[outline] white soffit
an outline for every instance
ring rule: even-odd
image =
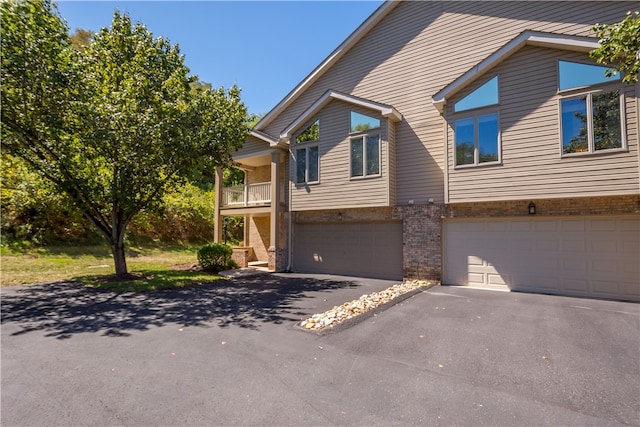
[[[448,97],[452,96],[473,82],[488,70],[492,68],[507,58],[526,45],[567,50],[583,52],[588,52],[600,46],[598,40],[594,38],[532,31],[525,31],[479,63],[432,97],[432,101],[435,107],[442,113]]]
[[[295,130],[330,102],[335,99],[348,103],[359,106],[379,112],[382,116],[394,122],[402,121],[402,115],[394,108],[388,105],[374,102],[335,91],[329,90],[291,123],[280,135],[281,140],[288,141]]]

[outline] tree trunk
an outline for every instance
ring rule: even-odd
[[[124,243],[121,238],[120,241],[111,244],[111,249],[114,261],[115,269],[117,276],[123,276],[128,273],[127,268],[124,247]]]

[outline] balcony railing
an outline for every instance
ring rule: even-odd
[[[222,189],[222,205],[230,207],[245,207],[259,205],[267,205],[271,203],[271,183],[269,182],[263,183],[249,184],[240,186],[226,187]]]

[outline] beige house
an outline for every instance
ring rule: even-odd
[[[386,1],[256,125],[243,147],[233,156],[247,175],[244,187],[217,189],[218,224],[224,216],[245,216],[245,248],[236,250],[240,262],[263,261],[271,270],[325,273],[394,279],[425,278],[449,284],[640,301],[640,222],[639,85],[624,85],[618,76],[608,79],[587,53],[599,45],[591,30],[593,24],[619,22],[637,2],[514,2]],[[218,225],[215,237],[220,241],[222,232]]]

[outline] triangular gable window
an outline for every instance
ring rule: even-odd
[[[559,75],[559,90],[565,90],[593,85],[607,82],[620,80],[620,75],[618,74],[607,77],[606,72],[611,68],[604,66],[586,64],[564,61],[559,61],[558,69]]]
[[[496,76],[454,104],[454,112],[458,112],[487,106],[496,105],[499,103],[498,92],[498,76]]]
[[[319,139],[319,120],[317,120],[295,138],[297,143],[302,143],[315,141]]]
[[[380,120],[376,118],[365,115],[352,111],[350,117],[350,133],[360,132],[381,127],[380,126]]]

